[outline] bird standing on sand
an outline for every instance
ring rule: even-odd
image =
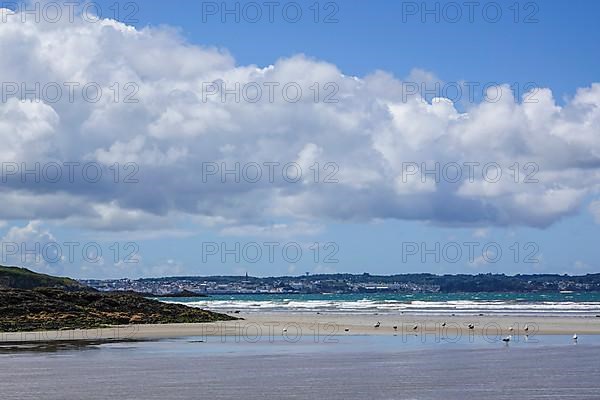
[[[509,336],[502,339],[502,341],[506,343],[507,344],[509,343],[512,337],[510,334]]]
[[[399,328],[397,326],[393,326],[393,328],[395,331]]]
[[[524,331],[527,332],[528,332],[529,328],[527,324],[526,324],[524,328]]]
[[[511,331],[512,333],[514,329],[511,325],[509,328],[510,333]]]
[[[474,325],[473,324],[469,324],[468,327],[471,331],[472,330],[474,329]]]
[[[444,327],[446,326],[446,322],[443,322],[441,326]]]
[[[418,325],[414,325],[413,329],[414,331],[418,330]]]
[[[381,324],[379,321],[374,325],[375,328],[379,328]]]
[[[345,332],[349,332],[349,328],[345,328],[344,332],[345,330]]]

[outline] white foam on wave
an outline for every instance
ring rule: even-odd
[[[494,300],[486,301],[459,300],[451,301],[423,301],[371,300],[365,299],[354,301],[330,300],[308,300],[304,301],[287,299],[283,301],[266,300],[262,301],[252,300],[227,300],[179,301],[168,301],[175,303],[217,311],[233,310],[258,311],[319,311],[353,313],[361,313],[369,311],[420,313],[452,313],[456,312],[465,313],[506,313],[511,314],[526,313],[549,314],[595,314],[600,313],[600,302],[531,302],[527,303],[521,302]]]

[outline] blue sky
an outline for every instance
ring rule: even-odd
[[[590,151],[586,154],[579,148],[570,153],[560,153],[560,144],[540,154],[546,143],[537,137],[528,143],[527,133],[515,134],[514,139],[477,139],[467,146],[465,140],[435,147],[436,140],[412,154],[415,161],[502,161],[505,174],[512,163],[533,160],[540,163],[540,173],[552,173],[539,192],[526,185],[523,198],[514,190],[512,200],[490,199],[486,193],[471,202],[444,195],[443,182],[433,196],[392,199],[385,188],[373,186],[356,190],[324,185],[312,192],[314,203],[303,206],[286,202],[263,201],[262,192],[236,197],[240,185],[203,186],[200,191],[173,190],[169,183],[198,178],[198,172],[180,164],[172,169],[139,166],[143,182],[138,186],[116,189],[107,194],[96,187],[65,189],[70,195],[116,209],[135,222],[139,213],[146,222],[124,228],[103,223],[85,222],[85,210],[79,216],[57,211],[56,215],[19,213],[4,216],[4,243],[18,237],[51,237],[61,242],[72,240],[97,241],[105,250],[116,240],[121,247],[132,241],[139,247],[140,264],[93,266],[78,261],[41,266],[33,264],[32,268],[82,277],[237,274],[248,273],[259,276],[324,272],[366,272],[386,274],[409,272],[459,273],[589,273],[598,271],[598,231],[600,220],[596,175],[600,157],[592,137],[599,134],[592,115],[580,124],[583,139],[564,139]],[[140,92],[144,95],[144,81],[179,74],[182,82],[193,79],[184,67],[170,70],[169,62],[178,63],[189,47],[218,48],[227,74],[252,66],[263,68],[273,65],[292,74],[318,74],[320,62],[334,67],[346,77],[383,82],[379,99],[394,95],[395,87],[377,73],[381,71],[398,81],[498,83],[551,89],[555,104],[565,107],[561,121],[568,127],[553,136],[580,129],[574,120],[592,107],[573,100],[578,90],[599,81],[600,3],[588,1],[519,2],[497,1],[503,15],[493,24],[481,12],[487,1],[476,7],[472,23],[462,6],[463,17],[455,23],[429,15],[424,23],[419,15],[405,15],[416,2],[371,1],[299,2],[304,14],[298,23],[287,22],[277,7],[272,24],[265,15],[257,22],[221,20],[222,2],[185,1],[172,4],[156,1],[138,2],[139,10],[121,2],[119,20],[140,30],[151,27],[154,43],[161,43],[157,32],[178,37],[163,54],[156,50],[154,59],[141,68],[132,57],[122,62],[120,45],[103,47],[107,65],[97,75],[111,73],[129,62],[141,81]],[[62,133],[55,142],[60,144],[54,154],[111,157],[122,144],[126,150],[152,148],[175,154],[180,148],[167,144],[166,134],[145,129],[133,119],[141,111],[132,107],[118,111],[124,128],[103,141],[98,134],[80,129],[74,134],[87,150],[79,152],[62,141],[70,134]],[[345,129],[320,135],[309,127],[297,139],[290,133],[290,151],[297,155],[304,145],[314,145],[324,155],[320,162],[336,161],[344,178],[354,166],[351,159],[343,159],[342,154],[356,154],[358,169],[373,165],[359,129],[354,136],[344,136]],[[270,140],[279,126],[313,120],[310,112],[291,117],[289,113],[275,124],[257,128],[256,139],[218,139],[219,124],[212,139],[191,133],[190,151],[208,151],[198,155],[200,160],[212,161],[210,150],[230,146],[254,152],[253,144]],[[304,252],[300,262],[290,262],[277,250],[273,263],[264,255],[255,263],[219,254],[201,257],[215,243],[230,248],[257,243],[263,252],[267,241],[282,245],[298,243]],[[464,254],[454,262],[446,260],[457,243],[467,253],[466,243],[477,242],[474,261]],[[395,146],[393,136],[379,137],[381,126],[362,123],[383,148]],[[477,90],[475,103],[456,104],[457,111],[479,116],[482,93]],[[435,249],[438,242],[442,260],[419,253],[408,255],[416,244]],[[105,18],[114,16],[113,1],[99,1]],[[411,131],[412,139],[429,130],[425,119]],[[65,193],[53,187],[45,188],[27,187],[33,193]],[[447,9],[449,2],[426,2],[429,9]],[[510,145],[526,141],[528,151],[511,151]],[[107,42],[112,40],[107,29],[94,33]],[[62,123],[72,115],[56,108]],[[212,53],[193,59],[201,66]],[[482,117],[480,129],[490,129],[489,120]],[[497,262],[490,262],[499,247],[503,253]],[[358,114],[369,111],[369,103],[354,110]],[[398,129],[411,125],[410,112]],[[345,98],[349,107],[358,101],[356,96]],[[319,8],[319,22],[315,24],[314,4]],[[203,15],[216,4],[217,14]],[[282,68],[277,60],[294,60]],[[582,175],[566,176],[574,167]],[[223,197],[212,202],[213,193],[220,192]],[[319,252],[316,257],[312,244],[318,242]],[[329,14],[337,22],[323,23]],[[444,145],[453,154],[445,158]],[[208,216],[221,220],[206,223]],[[112,130],[103,125],[97,132]],[[400,143],[395,155],[403,154]],[[334,126],[324,122],[320,129]],[[179,52],[168,52],[181,45]]]
[[[301,53],[336,64],[347,74],[361,76],[377,70],[384,70],[405,77],[414,67],[431,71],[445,81],[468,80],[486,82],[535,82],[544,87],[550,87],[561,95],[571,95],[575,88],[585,86],[597,79],[600,60],[597,55],[600,26],[596,23],[600,5],[586,0],[546,2],[535,2],[537,9],[527,5],[527,1],[479,2],[480,6],[474,9],[473,23],[469,22],[467,8],[462,7],[463,17],[456,23],[444,19],[442,12],[444,5],[451,2],[426,1],[428,9],[435,9],[435,3],[440,5],[440,22],[436,24],[434,15],[427,15],[425,23],[421,22],[421,15],[407,14],[403,23],[403,3],[377,0],[372,2],[352,1],[336,1],[337,9],[326,7],[327,1],[319,2],[323,18],[331,12],[337,23],[315,23],[311,1],[300,2],[304,15],[298,23],[288,23],[280,13],[275,12],[274,24],[269,22],[266,15],[255,23],[248,22],[240,10],[240,22],[236,23],[233,16],[226,15],[227,23],[221,23],[221,1],[216,15],[207,14],[203,23],[203,2],[183,1],[165,7],[164,3],[152,1],[141,3],[135,19],[139,19],[138,26],[167,24],[179,28],[185,37],[195,43],[226,48],[233,54],[239,64],[270,65],[278,58]],[[502,16],[497,23],[488,22],[483,15],[483,7],[489,3],[501,4]],[[514,4],[518,4],[520,22],[529,16],[539,22],[514,23]],[[229,9],[235,9],[235,1],[225,2]],[[109,0],[98,4],[112,4]],[[493,20],[492,8],[488,13]],[[282,10],[286,2],[280,2]]]

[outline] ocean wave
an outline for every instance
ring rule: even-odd
[[[260,301],[234,300],[173,301],[170,302],[217,311],[241,310],[246,311],[300,311],[357,313],[378,311],[385,312],[424,313],[499,313],[582,314],[593,314],[600,313],[600,302],[532,302],[493,300],[483,301],[464,300],[444,301],[420,301],[378,300],[363,299],[354,301],[336,300],[268,300]]]

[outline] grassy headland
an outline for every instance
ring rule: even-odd
[[[14,332],[48,330],[89,329],[116,325],[139,324],[198,323],[232,320],[237,318],[181,305],[164,303],[146,298],[141,295],[133,293],[108,293],[100,292],[82,285],[72,279],[55,277],[36,273],[26,269],[14,267],[0,267],[0,332]]]

